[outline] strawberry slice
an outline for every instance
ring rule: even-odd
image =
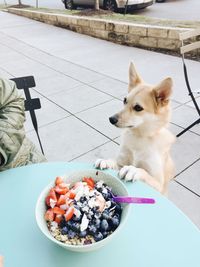
[[[51,208],[47,210],[45,214],[45,220],[48,221],[53,221],[55,216],[52,208]]]
[[[88,178],[89,177],[84,177],[83,180],[83,182],[86,182],[90,189],[93,189],[95,184],[94,180],[90,177]]]
[[[60,195],[58,201],[57,202],[57,206],[63,205],[66,204],[66,199],[67,201],[68,197],[67,195]]]
[[[54,221],[58,223],[59,224],[60,223],[62,219],[62,215],[58,214],[56,214],[55,219]]]
[[[58,176],[57,178],[56,176],[55,185],[58,185],[64,182],[62,178],[63,177]]]
[[[58,186],[55,187],[55,192],[61,195],[65,195],[69,190],[68,187],[63,187],[63,188],[58,185]]]
[[[62,209],[58,207],[54,207],[53,210],[54,213],[60,215],[64,215],[65,213],[66,212]]]
[[[54,188],[51,188],[48,195],[47,196],[45,200],[48,207],[49,206],[50,207],[51,206],[51,202],[55,202],[56,204],[57,200],[56,194]],[[53,201],[50,201],[51,198]]]
[[[67,195],[69,199],[74,199],[76,195],[75,192],[74,192],[71,190],[69,190],[66,195]]]
[[[74,208],[73,207],[69,207],[69,208],[66,212],[64,216],[66,221],[69,221],[72,217],[74,213]]]
[[[60,188],[68,188],[69,191],[68,185],[69,184],[67,184],[63,182],[58,185]]]

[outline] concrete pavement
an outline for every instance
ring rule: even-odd
[[[108,117],[120,109],[123,97],[126,93],[127,87],[129,62],[132,60],[143,78],[150,83],[157,83],[168,75],[174,79],[174,89],[172,105],[173,109],[173,114],[170,126],[171,130],[176,134],[196,119],[197,115],[188,95],[184,81],[182,67],[180,58],[129,47],[122,46],[75,33],[67,30],[48,25],[4,12],[0,12],[0,76],[10,78],[34,74],[37,86],[32,91],[32,95],[41,98],[42,109],[37,111],[40,135],[47,158],[51,161],[71,161],[94,162],[97,157],[113,157],[118,150],[120,131],[109,124]],[[173,156],[176,167],[176,179],[170,183],[169,197],[177,206],[185,212],[200,229],[200,215],[199,211],[200,199],[200,154],[199,150],[200,142],[200,126],[198,125],[178,139],[173,148]],[[188,60],[189,72],[193,89],[199,88],[199,75],[200,63]],[[37,144],[37,140],[29,116],[26,123],[27,135]]]

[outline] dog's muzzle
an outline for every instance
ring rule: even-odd
[[[116,115],[113,116],[109,118],[110,123],[114,125],[117,124],[118,120],[118,116]]]

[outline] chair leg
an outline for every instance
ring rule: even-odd
[[[200,123],[200,118],[197,120],[189,126],[175,136],[178,137],[185,133],[186,132],[194,126],[199,123]]]
[[[38,131],[36,131],[36,135],[37,135],[40,147],[43,155],[45,156],[42,144],[40,138]]]

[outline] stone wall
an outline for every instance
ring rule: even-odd
[[[181,44],[178,38],[180,32],[184,31],[189,30],[184,28],[166,27],[136,24],[125,22],[118,22],[109,20],[86,17],[71,15],[60,14],[50,13],[46,13],[38,11],[33,11],[22,9],[13,8],[9,8],[8,12],[23,16],[46,23],[50,24],[64,28],[83,34],[125,45],[146,48],[150,48],[168,51],[173,51],[178,52]]]

